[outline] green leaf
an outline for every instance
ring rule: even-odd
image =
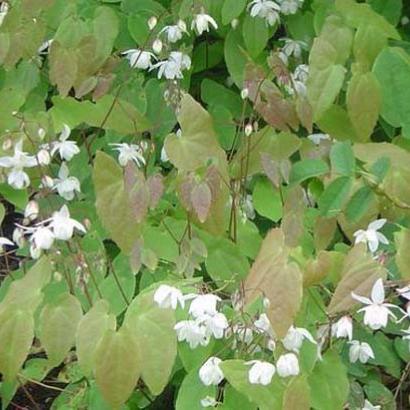
[[[105,300],[100,300],[93,306],[81,320],[79,323],[76,334],[76,352],[78,359],[78,361],[85,375],[90,376],[94,368],[95,364],[96,351],[99,344],[107,330],[115,330],[116,326],[116,320],[114,315],[108,313],[108,304]]]
[[[271,383],[267,386],[264,386],[250,383],[248,379],[248,374],[250,365],[246,365],[243,360],[228,360],[223,362],[220,366],[228,382],[238,391],[247,397],[251,401],[258,405],[260,410],[269,410],[282,408],[283,390],[283,385],[278,376],[274,376]]]
[[[6,211],[3,204],[1,202],[0,205],[0,225],[3,221],[5,216]]]
[[[234,81],[237,86],[241,89],[243,88],[243,84],[246,64],[247,64],[248,60],[244,53],[245,46],[243,38],[239,30],[232,29],[228,34],[225,40],[225,47],[224,51],[225,55],[225,61],[230,75]]]
[[[101,152],[97,152],[94,164],[93,177],[96,195],[96,204],[97,212],[104,226],[109,232],[112,239],[117,243],[124,253],[130,254],[139,237],[139,226],[132,214],[128,195],[125,190],[122,169],[113,158]]]
[[[410,229],[402,228],[399,232],[395,232],[394,237],[397,251],[396,252],[395,261],[400,272],[402,278],[410,278]]]
[[[357,136],[360,141],[368,141],[377,122],[381,105],[381,99],[379,83],[373,73],[369,72],[364,74],[358,73],[353,76],[349,83],[347,90],[347,105],[348,113]]]
[[[389,389],[381,383],[375,380],[371,380],[369,383],[364,386],[364,390],[369,401],[374,405],[382,405],[382,408],[388,410],[395,410],[396,406],[395,399],[391,390]]]
[[[312,407],[318,410],[330,410],[341,409],[343,408],[349,392],[349,383],[347,375],[347,370],[340,360],[339,355],[335,351],[329,350],[323,357],[323,361],[318,361],[309,378],[309,383],[311,391],[311,401]]]
[[[2,342],[0,344],[0,371],[6,381],[12,381],[16,376],[24,362],[30,350],[34,336],[34,321],[32,313],[26,310],[21,309],[17,309],[13,307],[2,312],[0,316],[0,337]]]
[[[224,3],[222,9],[222,21],[224,25],[228,24],[234,19],[240,16],[240,15],[244,10],[246,6],[247,2],[247,0],[224,0]]]
[[[330,153],[330,158],[332,170],[332,173],[341,175],[346,176],[354,176],[355,172],[355,159],[352,147],[349,142],[338,142],[332,146]]]
[[[406,138],[410,138],[410,57],[401,48],[386,48],[377,57],[373,67],[373,72],[380,84],[382,99],[381,115],[387,122],[395,127],[403,127],[403,134]]]
[[[373,9],[379,14],[383,15],[386,19],[390,23],[395,26],[399,23],[402,12],[403,2],[402,0],[369,0],[368,2]]]
[[[314,116],[314,120],[316,121],[321,119],[326,111],[330,108],[338,95],[342,87],[345,75],[345,68],[340,65],[333,65],[321,70],[312,70],[309,76],[307,87],[308,98],[313,110]]]
[[[145,383],[154,395],[159,395],[168,383],[177,353],[177,345],[176,336],[174,328],[175,322],[175,316],[173,310],[159,308],[153,299],[153,292],[148,292],[139,295],[135,298],[128,308],[125,316],[124,325],[129,328],[135,339],[139,357],[141,358],[140,369],[141,375]],[[158,343],[161,343],[161,349],[158,349]]]
[[[299,184],[304,181],[311,178],[320,176],[325,174],[329,172],[329,168],[326,162],[322,160],[318,159],[307,159],[296,162],[293,166],[291,170],[290,177],[290,182],[293,184]]]
[[[269,38],[269,30],[267,25],[264,19],[260,18],[256,18],[251,16],[248,12],[243,22],[242,32],[244,41],[247,49],[252,57],[255,58],[263,51],[266,45]]]
[[[223,60],[224,54],[224,45],[222,41],[216,41],[211,44],[205,40],[198,44],[195,48],[193,52],[192,59],[192,63],[193,67],[192,72],[193,74],[204,71],[204,70],[208,70],[216,66]]]
[[[95,372],[96,382],[105,400],[111,405],[113,409],[119,409],[122,404],[129,398],[136,385],[140,375],[140,362],[144,359],[139,357],[137,346],[135,339],[126,329],[122,328],[117,332],[111,330],[107,330],[98,347],[95,358]]]
[[[0,193],[6,200],[10,202],[18,208],[22,210],[24,210],[24,209],[28,202],[28,195],[27,190],[23,189],[22,190],[18,190],[14,189],[7,184],[6,183],[2,183],[1,185],[0,183]]]
[[[132,37],[138,45],[143,46],[147,40],[149,36],[150,31],[148,25],[146,17],[139,14],[133,14],[128,16],[128,30]]]
[[[329,217],[335,216],[339,214],[342,210],[349,196],[353,183],[352,179],[349,177],[343,176],[334,180],[328,185],[323,193],[320,197],[318,201],[318,205],[322,216]]]
[[[247,397],[247,396],[234,389],[231,385],[226,385],[224,391],[224,399],[223,404],[219,406],[220,410],[237,410],[239,402],[241,406],[241,410],[257,410],[256,405],[251,402]]]
[[[216,386],[205,386],[200,379],[198,373],[198,369],[194,369],[186,375],[179,389],[175,407],[176,410],[201,410],[204,408],[201,404],[201,400],[208,396],[215,398],[216,394]]]
[[[367,213],[376,200],[376,196],[371,188],[367,186],[363,186],[356,191],[353,195],[349,201],[346,206],[345,213],[348,221],[352,223],[356,223],[362,219]]]
[[[334,104],[323,114],[321,119],[317,123],[322,131],[331,135],[335,138],[339,140],[345,140],[356,141],[357,139],[353,126],[346,110],[342,107],[338,105]]]
[[[281,197],[278,189],[274,188],[271,182],[266,178],[258,179],[253,191],[253,203],[256,211],[261,215],[270,219],[275,222],[278,222],[282,217],[282,206]]]
[[[59,296],[55,301],[45,305],[40,315],[39,334],[40,340],[47,354],[47,356],[51,364],[56,365],[60,363],[65,357],[71,348],[75,343],[75,334],[79,323],[82,317],[82,310],[81,305],[77,298],[70,294],[64,293]]]

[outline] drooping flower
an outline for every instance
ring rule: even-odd
[[[305,46],[307,46],[305,42],[296,40],[289,38],[282,38],[279,40],[284,42],[284,46],[282,47],[282,51],[289,57],[293,56],[298,59],[301,57],[302,49],[307,47]]]
[[[33,200],[32,200],[27,203],[27,204],[24,211],[24,219],[28,221],[29,222],[33,221],[38,218],[39,212],[39,206],[37,201]]]
[[[202,383],[207,386],[213,385],[217,385],[224,379],[224,375],[219,365],[223,361],[216,357],[210,357],[201,367],[199,370],[199,376]]]
[[[265,386],[271,383],[273,377],[276,371],[275,365],[265,361],[254,360],[244,363],[252,365],[248,373],[248,379],[251,384],[260,384]]]
[[[321,141],[323,141],[330,140],[330,136],[328,134],[320,133],[316,133],[308,136],[307,138],[311,141],[316,145],[320,145]]]
[[[53,232],[47,227],[43,226],[39,226],[39,227],[34,228],[33,232],[30,238],[30,240],[34,245],[36,248],[44,250],[49,250],[52,246],[55,238]]]
[[[353,329],[352,318],[348,316],[344,316],[337,321],[337,322],[332,325],[332,336],[336,337],[337,338],[347,338],[352,341]]]
[[[280,12],[286,15],[294,14],[296,13],[303,2],[303,0],[279,0],[280,4]]]
[[[52,216],[49,220],[49,227],[52,228],[55,238],[61,240],[69,240],[73,235],[75,229],[83,233],[86,233],[86,229],[81,223],[70,217],[70,214],[67,206],[63,205],[59,211],[54,212]]]
[[[23,151],[23,140],[20,140],[15,144],[13,156],[6,156],[0,158],[0,167],[9,168],[8,177],[7,181],[9,185],[16,189],[21,189],[25,188],[30,185],[30,180],[28,175],[24,170],[24,168],[29,168],[34,167],[38,165],[37,159],[33,156],[29,155]]]
[[[397,289],[397,293],[401,296],[408,300],[410,300],[410,286],[408,286],[401,288]]]
[[[154,300],[160,308],[171,308],[174,310],[176,309],[178,304],[184,309],[185,303],[184,296],[180,290],[174,287],[163,284],[158,287],[158,288],[154,294]]]
[[[276,2],[269,0],[254,0],[248,5],[248,9],[250,9],[250,13],[251,17],[257,17],[265,19],[269,25],[273,26],[279,20],[279,16],[280,6]]]
[[[0,26],[2,25],[5,18],[8,13],[9,9],[9,5],[8,2],[4,1],[6,2],[2,2],[0,6]]]
[[[386,223],[386,219],[379,219],[374,221],[369,224],[366,230],[359,230],[354,233],[355,240],[355,244],[360,243],[366,243],[369,249],[372,253],[376,252],[379,246],[379,243],[388,244],[389,242],[385,236],[382,233],[378,232],[384,225]]]
[[[312,343],[317,344],[308,330],[303,328],[299,328],[291,326],[288,331],[285,337],[282,341],[283,344],[286,349],[298,353],[302,345],[304,339],[308,340]]]
[[[191,60],[189,56],[178,51],[174,51],[169,54],[168,60],[162,61],[154,65],[153,65],[151,69],[158,68],[158,77],[160,80],[163,76],[167,79],[171,80],[178,79],[182,79],[183,77],[182,71],[190,69],[191,65]]]
[[[207,336],[212,336],[216,339],[220,339],[223,338],[225,330],[230,326],[226,317],[223,313],[217,313],[212,315],[204,315],[197,318],[197,322],[201,325],[205,326]]]
[[[277,362],[277,371],[279,376],[282,377],[287,377],[294,376],[298,375],[300,371],[299,366],[299,362],[297,356],[293,353],[288,353],[280,356]]]
[[[261,333],[265,333],[271,337],[272,338],[274,337],[274,333],[272,328],[271,323],[265,313],[264,313],[259,316],[259,317],[254,323],[254,325],[257,331]]]
[[[4,251],[4,246],[14,246],[14,243],[10,240],[9,239],[4,237],[0,237],[0,253],[3,253]]]
[[[51,155],[54,155],[57,151],[59,154],[61,159],[66,161],[70,161],[73,157],[73,156],[79,154],[80,150],[75,141],[68,140],[71,133],[71,129],[68,125],[64,124],[63,129],[59,137],[59,141],[53,143],[53,146],[51,150]]]
[[[58,178],[54,179],[53,184],[53,189],[57,191],[60,196],[70,202],[75,196],[75,192],[81,192],[79,179],[73,176],[69,176],[69,170],[65,162],[62,162],[61,166],[58,173]]]
[[[191,30],[196,29],[198,35],[202,35],[203,32],[209,32],[210,28],[210,24],[216,31],[218,28],[218,26],[216,22],[211,16],[207,14],[202,10],[201,13],[195,15],[193,21],[192,20]]]
[[[351,294],[352,298],[360,302],[366,306],[358,310],[358,312],[364,312],[364,324],[370,327],[371,329],[376,330],[386,326],[388,321],[389,316],[397,319],[396,317],[389,308],[398,308],[400,307],[388,303],[384,303],[385,295],[383,281],[380,277],[374,284],[371,293],[370,299],[366,297],[358,295],[353,292]]]
[[[131,68],[135,68],[145,70],[152,68],[152,60],[157,58],[153,53],[137,49],[128,49],[120,54],[124,55],[129,62]]]
[[[166,26],[161,30],[159,34],[164,33],[167,35],[168,42],[171,43],[175,43],[181,39],[182,39],[183,33],[187,33],[187,28],[185,23],[183,20],[179,20],[177,24],[175,25]]]
[[[218,296],[211,294],[205,294],[201,295],[197,295],[192,301],[189,309],[189,313],[195,318],[199,318],[205,315],[210,315],[212,316],[218,313],[217,308],[217,302],[221,300]]]
[[[374,353],[372,349],[368,343],[364,342],[360,342],[356,340],[354,340],[348,343],[352,346],[350,346],[349,353],[349,359],[351,363],[355,363],[359,360],[362,364],[367,363],[367,362],[370,358],[373,359],[375,358]]]
[[[189,345],[191,349],[195,348],[199,345],[204,346],[208,345],[210,340],[209,336],[206,334],[206,330],[205,326],[201,326],[194,320],[184,320],[177,323],[174,327],[176,331],[178,340],[179,342],[186,341]]]
[[[129,161],[134,161],[138,167],[145,165],[146,163],[141,146],[134,144],[118,143],[109,144],[115,147],[113,149],[119,152],[118,160],[121,166],[125,167]]]
[[[238,341],[245,344],[250,345],[253,340],[253,333],[252,329],[246,326],[242,325],[235,324],[233,327],[233,333],[237,336],[234,340],[233,348],[235,348],[237,343],[236,342]]]

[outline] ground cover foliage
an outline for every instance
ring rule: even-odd
[[[0,4],[0,218],[2,222],[0,308],[0,395],[3,409],[178,409],[269,410],[410,409],[410,19],[410,4],[399,0],[12,0]]]

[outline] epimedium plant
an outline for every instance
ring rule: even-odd
[[[4,410],[25,393],[31,407],[39,407],[28,387],[48,390],[52,409],[218,408],[223,409],[394,409],[409,406],[410,342],[410,215],[409,90],[410,83],[409,6],[398,0],[100,0],[11,0],[0,4],[0,97],[2,228],[2,280],[0,290],[0,391]]]

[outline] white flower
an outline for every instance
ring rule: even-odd
[[[159,54],[161,53],[163,46],[162,41],[160,39],[156,39],[153,43],[152,48],[154,52],[154,53]]]
[[[217,302],[221,300],[218,296],[211,294],[205,294],[203,295],[197,295],[192,301],[189,309],[189,313],[195,318],[201,317],[205,315],[209,315],[214,316],[217,312]]]
[[[222,360],[216,357],[210,357],[202,366],[199,370],[199,376],[203,384],[207,386],[213,385],[217,385],[223,380],[224,376],[222,371],[219,365],[222,361]]]
[[[244,130],[245,136],[249,137],[252,133],[253,132],[253,128],[252,124],[249,123],[245,125],[245,129]]]
[[[293,79],[297,81],[302,81],[300,82],[306,83],[309,73],[309,66],[306,64],[301,64],[296,67],[294,72],[293,75]],[[326,135],[328,134],[324,134],[322,135]],[[329,135],[328,138],[326,139],[329,139]]]
[[[0,26],[1,26],[5,18],[8,13],[9,9],[9,4],[6,2],[2,2],[0,6]]]
[[[280,41],[284,41],[284,46],[282,47],[282,51],[289,57],[293,56],[292,55],[296,58],[301,58],[302,48],[307,46],[306,45],[303,41],[294,40],[290,38],[281,38]]]
[[[280,8],[282,13],[286,15],[295,14],[297,11],[299,7],[303,2],[303,0],[281,0]]]
[[[71,133],[71,129],[68,125],[64,124],[63,129],[59,137],[59,142],[54,142],[53,147],[51,151],[51,155],[54,155],[58,151],[61,159],[66,161],[70,161],[74,155],[79,154],[80,150],[75,141],[68,140]]]
[[[171,308],[174,310],[176,309],[178,304],[184,309],[185,303],[184,296],[180,290],[174,287],[163,284],[159,286],[154,295],[154,300],[160,308]]]
[[[304,339],[308,340],[312,343],[316,344],[316,342],[313,338],[309,331],[303,328],[296,328],[293,326],[291,326],[282,342],[284,346],[287,350],[293,351],[297,353],[301,347]]]
[[[386,327],[388,321],[388,317],[391,316],[396,319],[397,319],[395,315],[390,311],[389,307],[398,307],[392,304],[384,303],[385,295],[383,281],[380,277],[374,284],[371,293],[371,298],[364,297],[356,294],[353,291],[351,294],[352,298],[368,306],[366,306],[358,310],[358,312],[364,312],[364,324],[369,326],[372,330],[377,330],[383,327]]]
[[[192,320],[184,320],[177,323],[174,327],[175,331],[176,330],[178,341],[186,341],[189,345],[191,349],[195,349],[198,345],[207,346],[210,340],[206,333],[206,329],[204,326],[200,326],[196,321]]]
[[[242,343],[244,343],[248,345],[253,341],[253,330],[248,327],[244,326],[234,325],[233,330],[234,332],[237,336],[237,340]],[[234,347],[236,347],[236,338],[234,341]]]
[[[209,32],[210,28],[209,27],[210,24],[216,31],[218,28],[218,26],[216,22],[211,16],[206,14],[202,11],[201,13],[195,15],[193,20],[192,22],[191,29],[196,29],[198,35],[202,35],[203,31]]]
[[[336,323],[332,325],[332,335],[337,338],[347,338],[350,340],[352,340],[353,329],[352,318],[348,316],[343,316],[343,317],[339,319]]]
[[[401,296],[408,300],[410,300],[410,286],[407,286],[399,289],[397,289],[397,293]]]
[[[256,215],[253,203],[253,199],[252,195],[246,195],[242,205],[244,213],[247,219],[254,219]]]
[[[162,78],[163,76],[167,79],[182,79],[183,77],[182,70],[189,70],[191,66],[191,60],[189,56],[180,52],[174,51],[170,53],[168,60],[162,61],[152,66],[152,69],[159,68],[158,73],[158,79]]]
[[[375,358],[374,353],[372,349],[368,343],[364,342],[360,342],[356,340],[353,341],[348,343],[351,345],[349,351],[349,359],[351,363],[355,363],[359,360],[363,364],[367,362],[370,358],[374,359]]]
[[[53,244],[55,238],[53,233],[49,228],[44,226],[41,226],[33,229],[35,230],[30,238],[30,241],[34,244],[35,248],[45,250],[47,250],[51,248]]]
[[[277,371],[279,376],[281,377],[285,377],[294,376],[298,375],[300,371],[299,368],[299,364],[297,356],[293,353],[288,353],[280,356],[277,362]]]
[[[37,202],[33,200],[32,200],[28,202],[25,208],[24,214],[24,218],[28,220],[29,221],[33,221],[38,217],[39,213],[39,206]]]
[[[382,407],[378,405],[374,405],[367,400],[365,400],[364,404],[364,408],[363,406],[362,410],[380,410],[381,408]]]
[[[248,88],[244,88],[243,90],[242,88],[241,94],[241,98],[244,100],[248,98],[249,94],[249,92]]]
[[[197,321],[200,325],[204,325],[206,329],[206,333],[209,337],[213,335],[215,339],[219,339],[223,338],[224,332],[229,326],[228,320],[224,314],[220,313],[217,313],[213,315],[204,315],[198,318]]]
[[[73,236],[74,228],[83,233],[86,233],[86,229],[82,224],[75,220],[70,217],[69,211],[66,205],[63,205],[59,211],[54,212],[52,216],[49,221],[50,221],[49,227],[53,228],[53,232],[56,239],[63,240],[69,240]]]
[[[269,25],[273,25],[279,20],[279,16],[280,6],[273,1],[269,0],[254,0],[248,5],[248,9],[250,9],[250,13],[251,17],[259,17],[265,19]]]
[[[143,155],[143,150],[140,146],[135,144],[119,143],[109,144],[115,147],[113,149],[119,152],[118,160],[121,166],[125,167],[129,161],[134,161],[138,167],[140,167],[146,164],[145,159]]]
[[[152,66],[152,59],[155,59],[155,55],[153,53],[137,49],[130,49],[120,53],[126,56],[126,58],[129,62],[131,68],[136,68],[144,70],[150,69]]]
[[[43,42],[40,46],[37,51],[38,54],[47,54],[53,41],[53,39],[51,39]]]
[[[9,156],[1,157],[0,160],[0,167],[11,168],[10,172],[8,174],[8,184],[16,189],[22,189],[27,187],[30,183],[29,176],[25,173],[23,169],[33,167],[38,165],[36,158],[34,156],[30,156],[26,153],[22,151],[23,145],[23,141],[21,140],[15,144],[14,153],[13,157]]]
[[[39,164],[40,165],[45,166],[50,164],[51,158],[49,152],[45,149],[41,149],[37,154],[37,160]]]
[[[308,136],[307,138],[311,141],[316,145],[320,145],[321,141],[330,140],[330,136],[328,134],[320,133],[316,133]]]
[[[54,180],[50,176],[44,175],[41,179],[41,180],[40,188],[47,188],[52,189],[54,186]]]
[[[252,365],[248,373],[248,379],[251,384],[260,384],[265,386],[271,383],[272,378],[275,373],[276,369],[274,365],[265,361],[254,360],[244,363]]]
[[[4,246],[14,246],[14,243],[10,240],[9,239],[4,237],[0,237],[0,253],[4,252]]]
[[[206,397],[200,400],[201,406],[205,408],[208,407],[214,407],[216,406],[218,402],[214,398],[210,396],[206,396]]]
[[[265,333],[271,337],[273,337],[273,330],[270,322],[266,314],[264,313],[259,316],[259,317],[254,323],[254,325],[257,331],[261,333]]]
[[[174,25],[166,26],[160,31],[160,34],[164,32],[167,36],[168,42],[173,43],[177,42],[178,41],[182,38],[183,34],[183,33],[187,33],[187,28],[185,23],[183,20],[179,20],[177,24],[178,25]]]
[[[23,247],[25,242],[24,234],[24,230],[22,228],[16,227],[13,232],[13,237],[12,235],[13,241],[16,245],[17,244],[18,247]]]
[[[374,221],[369,224],[366,230],[359,230],[354,233],[355,240],[355,244],[360,243],[365,243],[368,245],[369,249],[372,253],[376,252],[379,246],[379,242],[384,244],[388,244],[389,242],[385,236],[377,231],[382,228],[386,222],[386,219],[379,219]]]
[[[53,189],[57,190],[57,191],[60,196],[70,202],[75,196],[75,192],[81,193],[79,180],[75,177],[69,175],[69,170],[65,162],[62,162],[58,175],[58,178],[54,179],[53,184]]]

